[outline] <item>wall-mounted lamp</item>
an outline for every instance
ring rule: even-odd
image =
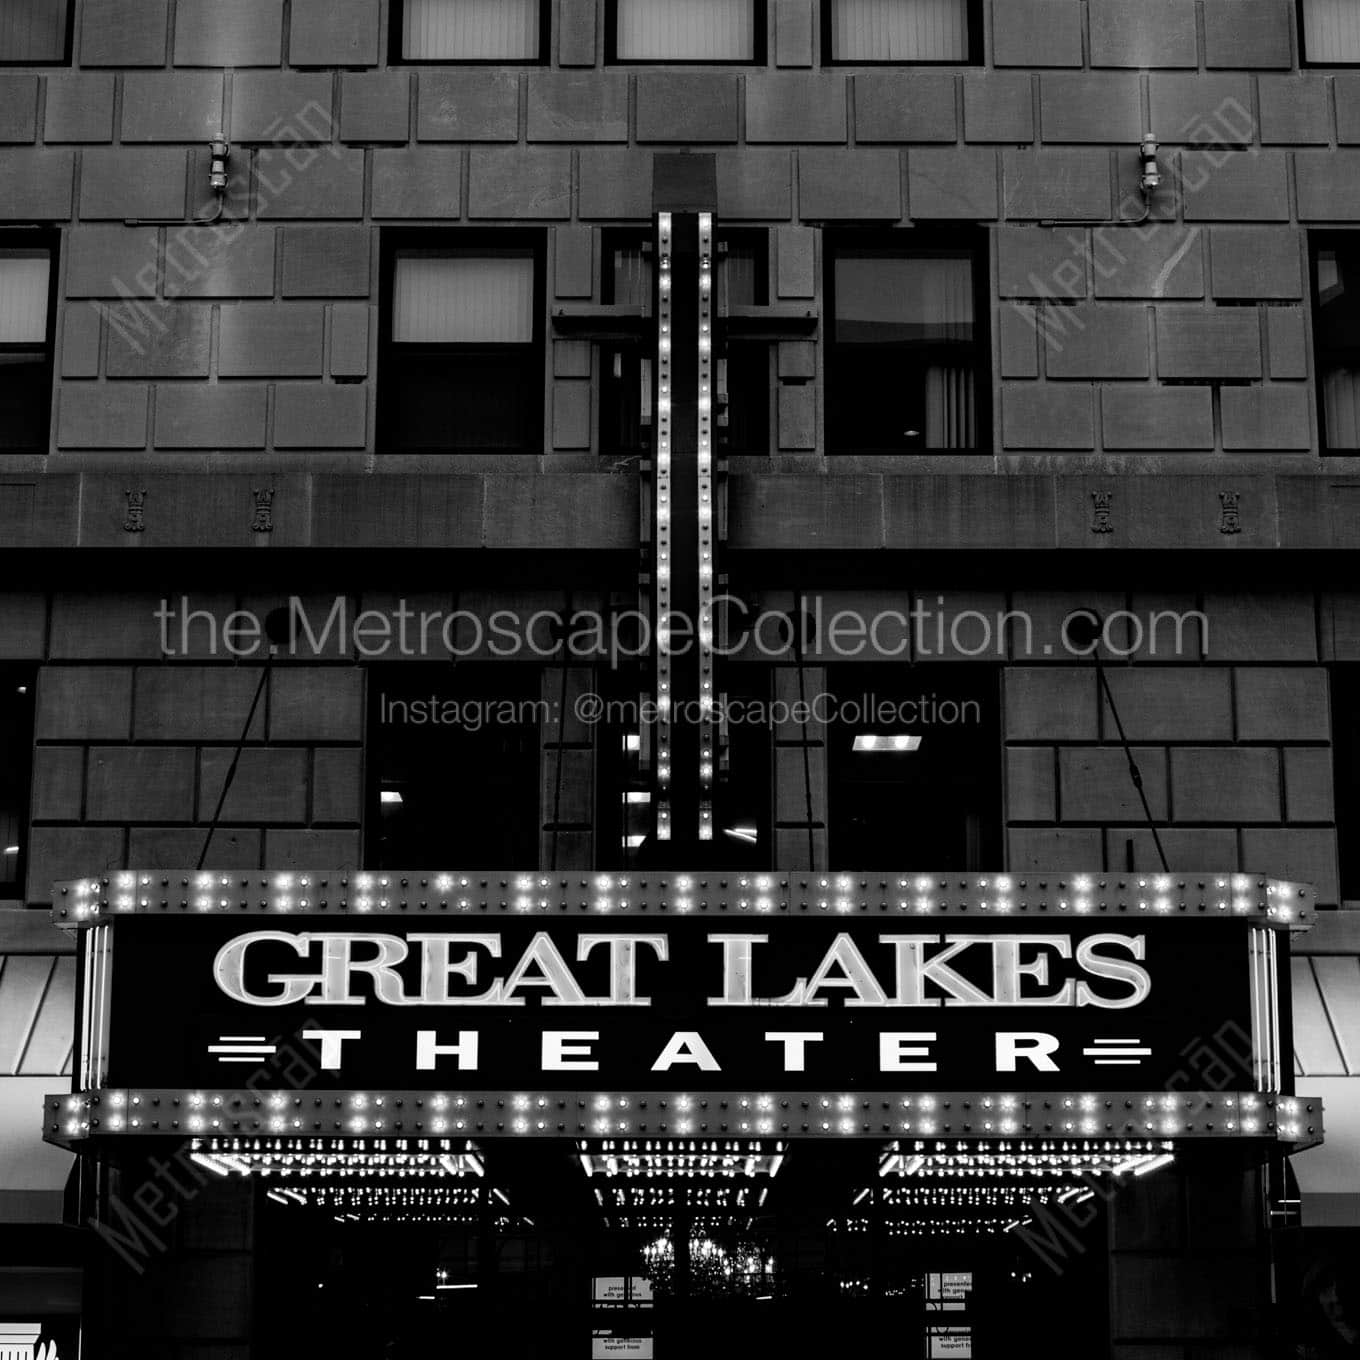
[[[185,225],[204,226],[217,224],[225,210],[228,185],[228,164],[230,153],[229,143],[220,134],[209,143],[209,185],[213,198],[213,209],[210,215],[205,217],[191,217],[186,221],[183,217],[152,219],[124,219],[125,226],[162,226]]]
[[[1159,187],[1161,180],[1158,158],[1158,143],[1152,133],[1146,133],[1142,140],[1140,148],[1141,175],[1140,186],[1145,195],[1150,194]]]
[[[229,144],[219,136],[210,143],[211,162],[210,167],[210,188],[215,195],[224,195],[228,186],[227,163],[230,150]],[[1155,157],[1155,143],[1153,143],[1153,152]]]

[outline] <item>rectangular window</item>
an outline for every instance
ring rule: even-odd
[[[981,5],[975,0],[823,0],[823,51],[829,64],[968,64],[981,60]]]
[[[848,236],[830,241],[829,306],[832,322],[828,359],[827,439],[832,453],[900,453],[936,450],[987,451],[991,444],[985,415],[989,406],[988,342],[983,300],[987,295],[984,248],[942,244],[926,248],[884,237],[865,244]]]
[[[47,452],[51,403],[55,267],[55,247],[49,234],[0,233],[0,450],[11,452]]]
[[[1314,298],[1315,351],[1321,412],[1321,436],[1323,452],[1353,454],[1360,450],[1360,235],[1352,233],[1328,233],[1312,237],[1312,274]]]
[[[606,45],[609,61],[628,63],[735,63],[762,64],[765,60],[766,0],[613,0],[608,7]]]
[[[547,0],[399,0],[393,14],[393,62],[438,63],[531,63],[543,61],[549,24]]]
[[[1360,65],[1360,0],[1300,0],[1300,27],[1301,47],[1304,63],[1312,65]]]
[[[458,245],[431,244],[429,237],[405,233],[384,240],[384,295],[388,303],[383,316],[379,401],[380,445],[388,449],[480,453],[542,451],[542,374],[543,252],[541,235],[529,234],[523,245],[504,245],[510,232],[491,239],[460,237]]]
[[[29,809],[29,792],[33,769],[33,715],[34,673],[30,667],[0,666],[0,900],[23,901],[25,896],[24,881]],[[38,885],[45,892],[47,885]]]
[[[0,65],[68,64],[70,59],[69,45],[71,0],[4,0],[0,7]]]

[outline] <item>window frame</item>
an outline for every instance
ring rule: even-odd
[[[1342,457],[1360,457],[1360,448],[1342,447],[1333,449],[1328,437],[1324,376],[1325,356],[1333,356],[1336,352],[1322,349],[1320,333],[1321,320],[1320,313],[1319,268],[1320,255],[1326,249],[1344,240],[1360,262],[1360,230],[1325,230],[1308,232],[1308,299],[1311,319],[1309,339],[1313,357],[1313,377],[1318,429],[1319,456]],[[1356,368],[1360,368],[1360,344],[1354,351]]]
[[[19,61],[0,58],[0,70],[69,67],[73,66],[75,18],[75,0],[65,0],[66,10],[66,21],[62,56],[56,60],[31,60]]]
[[[823,240],[823,287],[825,315],[825,377],[826,389],[825,450],[828,457],[853,456],[966,457],[993,455],[993,362],[989,300],[991,293],[989,240],[986,229],[962,223],[947,230],[936,228],[827,228]],[[923,351],[970,352],[974,360],[974,421],[976,437],[971,448],[882,448],[847,444],[833,434],[834,387],[833,377],[838,367],[838,353],[847,343],[836,340],[836,305],[835,266],[840,255],[875,251],[904,257],[957,256],[965,252],[971,256],[974,312],[972,342],[895,342],[891,348]]]
[[[43,420],[44,435],[41,444],[11,447],[0,444],[0,458],[17,455],[48,454],[51,445],[55,373],[56,333],[58,314],[61,233],[57,228],[19,227],[14,229],[0,228],[0,250],[47,250],[50,259],[46,321],[46,337],[42,367],[44,380],[42,389],[47,397]],[[0,354],[32,353],[36,348],[33,344],[19,342],[7,343],[0,342]]]
[[[728,67],[757,68],[767,66],[769,58],[768,29],[768,0],[748,0],[752,7],[753,43],[752,58],[715,59],[675,58],[621,58],[618,54],[618,0],[605,0],[605,32],[604,65],[646,68],[671,67],[696,67],[721,68]]]
[[[1310,57],[1307,50],[1306,31],[1306,12],[1307,0],[1295,0],[1299,64],[1301,69],[1327,69],[1344,70],[1360,68],[1360,57],[1353,61],[1332,61],[1316,60]]]
[[[480,68],[504,66],[522,67],[529,66],[546,66],[550,64],[552,48],[552,0],[539,0],[539,51],[536,57],[512,58],[427,58],[409,57],[402,53],[404,22],[407,0],[392,0],[389,19],[388,65],[394,67],[467,67]]]
[[[21,662],[7,662],[0,666],[0,685],[8,686],[6,702],[16,704],[21,698],[26,711],[21,715],[15,715],[23,740],[18,762],[18,798],[16,804],[18,853],[15,857],[13,881],[8,878],[0,880],[0,901],[8,905],[27,905],[27,881],[33,829],[33,780],[36,767],[36,708],[38,669],[35,665]],[[26,693],[21,696],[16,693],[20,685],[26,686]],[[11,883],[14,887],[14,896],[7,893]]]
[[[985,52],[983,0],[965,0],[968,54],[963,60],[895,61],[887,59],[871,60],[854,60],[835,57],[833,49],[834,17],[833,10],[837,0],[819,0],[821,55],[821,65],[831,67],[908,68],[922,67],[949,68],[981,66],[985,61]]]
[[[383,228],[380,249],[380,294],[376,409],[377,449],[380,454],[404,454],[471,456],[497,456],[540,455],[546,450],[543,428],[547,324],[546,231],[535,227],[490,228]],[[408,353],[490,356],[500,354],[517,354],[524,365],[532,365],[535,376],[525,400],[532,403],[527,424],[535,434],[527,447],[431,447],[402,444],[393,439],[394,422],[388,374],[392,373],[403,350]],[[512,246],[530,255],[534,265],[533,310],[533,336],[527,344],[447,342],[400,342],[393,339],[396,264],[399,253],[415,250],[475,256],[489,251],[503,251]]]

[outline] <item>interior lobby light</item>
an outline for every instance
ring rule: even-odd
[[[855,753],[910,753],[920,749],[922,742],[922,736],[904,733],[881,735],[860,733],[855,736],[853,748]]]

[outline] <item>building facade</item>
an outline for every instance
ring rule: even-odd
[[[915,1355],[1001,1356],[1025,1328],[1053,1355],[1157,1360],[1355,1353],[1360,954],[1360,775],[1360,530],[1360,4],[1319,0],[5,0],[0,22],[0,541],[12,571],[0,592],[1,774],[2,1215],[19,1225],[0,1271],[0,1315],[70,1353],[256,1358],[309,1343],[352,1355],[410,1354],[454,1333],[527,1355],[746,1353],[761,1339],[826,1346],[873,1319],[904,1330]],[[105,911],[321,912],[303,876],[324,876],[346,911],[422,908],[470,873],[468,911],[643,911],[628,879],[710,875],[713,908],[878,912],[900,891],[956,912],[1063,910],[1202,912],[1297,891],[1316,924],[1296,937],[1271,916],[1285,1057],[1262,1076],[1260,1034],[1190,1028],[1154,1083],[1102,1075],[1092,1094],[1238,1092],[1327,1103],[1328,1131],[1221,1145],[1211,1117],[1161,1165],[1035,1222],[1030,1197],[916,1195],[909,1149],[860,1131],[842,1148],[777,1117],[721,1194],[739,1124],[715,1120],[699,1179],[664,1180],[663,1148],[603,1177],[599,1127],[518,1143],[492,1119],[439,1201],[290,1203],[213,1150],[117,1138],[44,1111],[44,1096],[99,1087],[95,931],[48,915],[80,882]],[[142,934],[166,982],[166,1052],[197,1023],[168,938]],[[1177,982],[1187,1014],[1221,982],[1246,1006],[1246,961]],[[279,1093],[336,1087],[309,1040],[310,1075],[235,1088]],[[748,1089],[803,1090],[790,1065]],[[996,1090],[911,1077],[901,1091]]]

